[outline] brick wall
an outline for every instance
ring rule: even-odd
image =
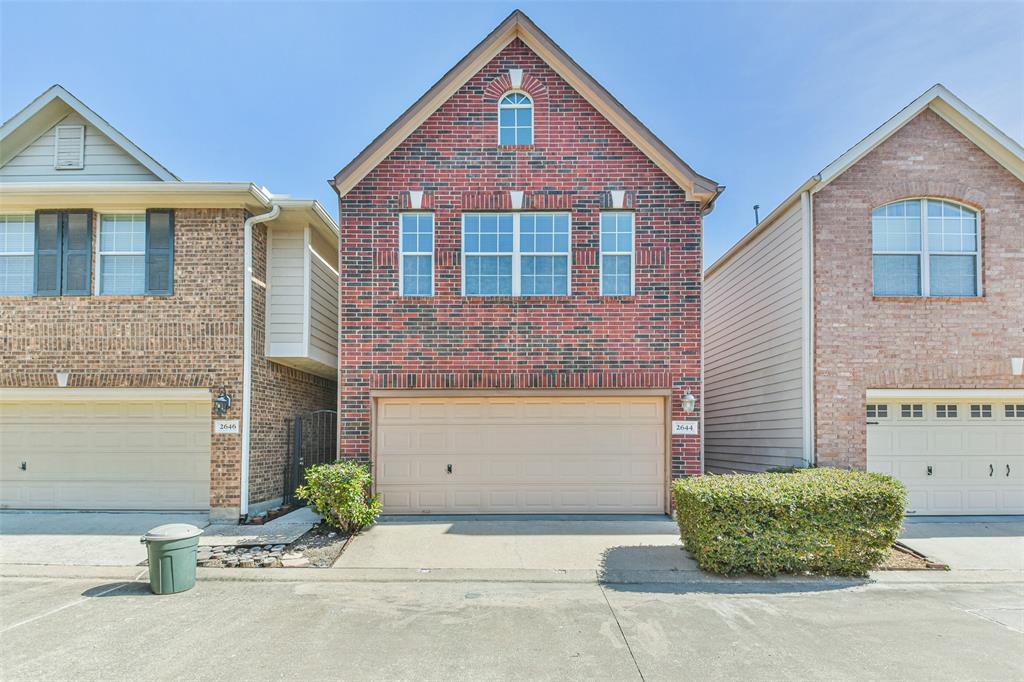
[[[340,445],[342,456],[369,458],[371,388],[563,389],[568,388],[673,388],[673,418],[682,419],[681,397],[688,390],[700,399],[700,345],[702,222],[699,206],[518,39],[504,49],[341,200]],[[572,208],[572,297],[470,298],[461,297],[460,248],[461,216],[465,210],[508,207],[508,189],[525,191],[525,208]],[[603,193],[614,188],[630,191],[636,214],[636,297],[599,298],[598,223]],[[399,298],[396,243],[403,191],[424,190],[435,217],[436,296],[429,298]],[[497,99],[504,93],[509,68],[524,69],[523,86],[535,100],[536,144],[530,147],[497,147]],[[699,437],[674,437],[671,472],[676,476],[700,473]]]
[[[253,229],[253,335],[252,400],[250,442],[250,472],[249,503],[254,505],[278,499],[284,494],[284,473],[287,457],[287,436],[285,420],[300,412],[324,409],[335,410],[337,403],[337,383],[333,381],[267,360],[265,354],[266,282],[267,226],[258,223]]]
[[[242,396],[243,278],[242,261],[244,210],[176,209],[174,296],[6,297],[0,301],[0,386],[56,387],[55,370],[69,371],[69,387],[202,387],[217,391],[224,385],[232,396]],[[211,461],[211,507],[239,508],[240,436],[212,434]],[[227,418],[241,418],[241,400],[236,401]]]
[[[865,390],[871,388],[1024,388],[1024,378],[1011,376],[1009,358],[1024,353],[1024,185],[931,110],[926,110],[817,194],[814,201],[815,251],[816,445],[822,464],[863,468],[866,464]],[[871,213],[877,206],[900,199],[924,196],[949,198],[972,205],[981,211],[983,299],[872,298]]]

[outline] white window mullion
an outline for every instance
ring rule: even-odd
[[[522,256],[520,240],[520,221],[521,213],[512,213],[513,219],[513,237],[512,260],[512,296],[521,296],[521,260]]]
[[[927,199],[920,199],[921,221],[921,233],[922,245],[921,257],[922,261],[921,266],[921,288],[922,296],[928,297],[930,294],[930,222],[927,210]]]

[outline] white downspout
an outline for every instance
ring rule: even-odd
[[[276,219],[280,213],[280,206],[273,202],[269,212],[248,218],[244,224],[244,267],[245,271],[243,305],[244,332],[243,347],[243,387],[241,457],[240,516],[244,517],[248,514],[249,504],[250,442],[250,427],[252,380],[252,268],[253,250],[252,229],[254,225]]]
[[[802,284],[801,288],[802,332],[803,406],[802,404],[803,422],[804,459],[806,466],[814,466],[816,462],[815,433],[816,405],[814,393],[815,388],[814,321],[814,257],[813,196],[809,190],[801,193],[802,235]]]

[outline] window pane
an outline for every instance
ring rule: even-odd
[[[145,214],[140,215],[103,215],[101,219],[100,244],[100,252],[124,252],[141,254],[145,252]]]
[[[568,293],[568,256],[523,256],[521,264],[521,294],[526,295],[564,295]]]
[[[915,255],[877,255],[873,257],[874,281],[874,295],[881,296],[906,295],[920,295],[920,257]]]
[[[631,287],[630,256],[607,256],[602,256],[601,273],[601,295],[631,295]]]
[[[512,295],[512,256],[466,256],[465,290],[467,295]]]
[[[516,144],[521,145],[529,145],[533,144],[532,126],[531,128],[517,128],[517,140]]]
[[[426,296],[432,295],[432,281],[431,256],[403,256],[403,295],[410,296],[415,296],[419,295]]]
[[[0,217],[0,254],[9,253],[34,253],[34,216],[9,215]]]
[[[33,256],[18,256],[0,255],[0,295],[32,295],[34,288]]]
[[[875,209],[872,214],[873,246],[874,251],[919,251],[921,247],[921,235],[920,202],[915,200],[906,202],[900,202]]]
[[[499,124],[502,126],[515,126],[516,117],[515,110],[506,108],[499,111]]]
[[[933,251],[950,252],[972,252],[977,250],[977,227],[976,214],[970,210],[950,203],[929,200],[929,249]]]
[[[501,128],[499,142],[502,145],[512,145],[516,144],[516,134],[514,128],[508,127],[510,128]]]
[[[101,256],[100,293],[110,295],[136,295],[145,293],[145,255],[130,256],[120,255],[118,256]]]
[[[977,296],[976,261],[975,256],[930,256],[930,296]]]

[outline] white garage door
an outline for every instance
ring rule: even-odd
[[[918,397],[868,398],[867,469],[894,475],[908,487],[908,513],[917,515],[1024,514],[1024,397],[1008,401],[1002,397],[951,397],[925,399]]]
[[[578,397],[500,397],[378,398],[376,417],[377,482],[386,513],[660,513],[664,511],[666,474],[664,399],[659,397],[582,396]]]
[[[17,391],[0,392],[0,506],[7,508],[96,510],[204,510],[209,508],[210,452],[210,398],[206,391],[153,390],[134,394],[133,400],[117,389],[64,389],[53,399],[12,399]]]

